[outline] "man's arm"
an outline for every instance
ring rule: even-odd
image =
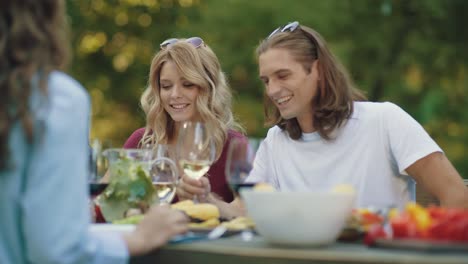
[[[459,207],[468,208],[468,187],[465,186],[462,178],[444,154],[440,152],[434,152],[420,159],[411,165],[406,169],[407,173],[415,179],[418,185],[420,185],[437,198],[442,206],[451,207]]]

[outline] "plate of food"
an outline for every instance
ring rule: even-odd
[[[396,249],[411,250],[423,251],[430,252],[463,252],[468,253],[468,243],[460,243],[449,241],[428,240],[420,239],[388,239],[382,238],[376,240],[374,246],[376,247]]]
[[[200,203],[196,204],[189,200],[184,200],[170,206],[174,209],[182,211],[189,216],[191,221],[189,227],[192,232],[199,233],[208,233],[218,226],[224,226],[226,230],[223,236],[227,236],[239,233],[245,230],[253,230],[255,226],[254,222],[249,217],[238,217],[230,220],[224,219],[220,217],[219,209],[214,205],[206,203]]]
[[[384,222],[384,217],[376,210],[369,208],[356,208],[352,210],[352,211],[350,216],[347,221],[345,226],[342,231],[338,239],[345,242],[356,241],[363,239],[371,227],[375,225],[380,225]]]
[[[468,210],[464,209],[450,208],[431,206],[426,208],[414,203],[408,203],[402,211],[395,210],[389,213],[388,217],[387,228],[380,226],[374,226],[367,234],[364,242],[370,246],[374,246],[388,248],[429,251],[461,251],[468,252]]]
[[[171,205],[171,209],[179,210],[185,213],[190,219],[189,227],[191,234],[200,235],[207,235],[219,226],[225,227],[225,229],[220,237],[224,237],[236,234],[246,230],[253,231],[255,224],[249,217],[239,217],[229,220],[220,218],[219,209],[214,205],[206,203],[194,203],[189,200],[184,200]],[[144,215],[142,213],[137,215],[133,215],[112,221],[112,225],[134,225],[139,223],[143,219]]]

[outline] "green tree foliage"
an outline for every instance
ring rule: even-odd
[[[143,115],[138,106],[138,99],[146,84],[150,61],[160,42],[169,37],[201,36],[218,55],[235,94],[234,110],[239,120],[246,126],[249,136],[264,137],[262,98],[264,89],[258,78],[258,72],[254,50],[259,41],[280,25],[296,20],[317,30],[329,43],[332,50],[349,70],[358,86],[364,90],[372,101],[391,101],[397,103],[422,124],[441,146],[463,176],[468,177],[467,149],[468,141],[468,112],[463,110],[468,103],[468,66],[468,31],[463,29],[468,23],[468,0],[336,0],[320,1],[298,0],[293,1],[271,0],[165,0],[92,0],[69,1],[70,16],[73,28],[73,38],[75,58],[71,72],[91,91],[94,109],[93,124],[93,135],[112,138],[120,144],[134,128],[144,125]]]

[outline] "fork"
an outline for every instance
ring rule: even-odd
[[[213,229],[213,230],[208,233],[207,238],[207,239],[212,240],[217,239],[223,236],[227,230],[227,228],[226,227],[222,225],[218,225],[218,226]]]

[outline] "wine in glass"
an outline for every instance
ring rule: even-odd
[[[91,143],[90,150],[90,168],[88,180],[89,188],[89,194],[91,199],[92,199],[101,194],[108,186],[108,182],[103,181],[103,178],[108,168],[108,162],[107,158],[103,155],[103,151],[111,147],[111,144],[109,140],[102,141],[98,139],[94,139]]]
[[[215,157],[215,149],[214,142],[212,141],[204,124],[200,122],[184,122],[179,130],[177,145],[177,156],[179,164],[184,174],[194,179],[199,179],[207,173]]]
[[[253,166],[253,160],[255,155],[255,151],[253,146],[246,140],[236,139],[238,138],[233,138],[230,143],[228,149],[225,171],[226,179],[228,184],[233,192],[235,196],[239,196],[240,189],[245,188],[252,188],[256,183],[250,182],[245,182]]]
[[[177,180],[177,167],[174,162],[171,158],[173,156],[170,152],[169,146],[164,144],[158,144],[155,149],[155,156],[156,158],[152,165],[151,172],[152,183],[158,194],[160,204],[170,204],[172,201],[175,195]]]

